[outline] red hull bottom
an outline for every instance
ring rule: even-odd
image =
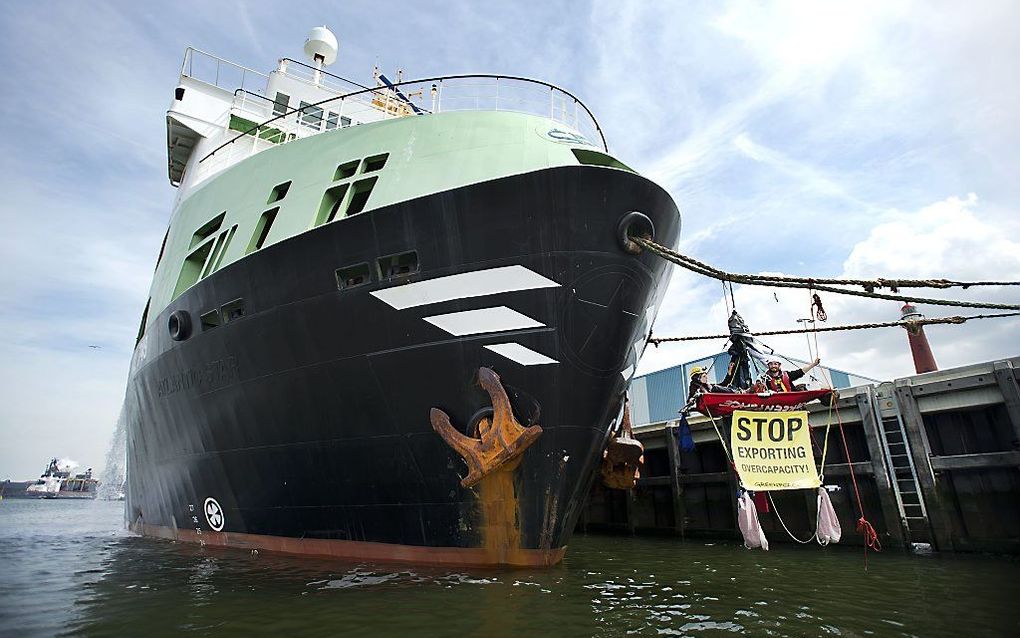
[[[484,548],[430,547],[343,540],[297,538],[232,532],[197,531],[144,524],[134,524],[129,526],[132,531],[147,536],[206,545],[273,552],[294,555],[324,557],[357,561],[473,567],[517,567],[528,568],[553,566],[563,560],[567,547],[546,550],[528,549],[513,549],[509,551],[496,551]]]

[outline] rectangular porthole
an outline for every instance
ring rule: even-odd
[[[388,154],[382,154],[364,159],[362,173],[367,173],[381,170],[385,165],[388,158]]]
[[[263,247],[280,208],[278,207],[265,211],[260,217],[246,251],[247,255]]]
[[[194,233],[188,249],[190,250],[218,231],[224,220],[226,210],[204,224],[198,229]]]
[[[333,112],[329,111],[327,115],[325,130],[332,130],[338,128],[338,113]]]
[[[271,204],[281,200],[286,196],[292,183],[290,180],[286,182],[278,185],[273,188],[266,204]]]
[[[336,170],[333,179],[335,181],[353,176],[356,173],[360,160],[353,160],[340,164]]]
[[[370,283],[371,279],[368,263],[361,263],[336,270],[337,289],[342,290]]]
[[[220,312],[223,322],[225,324],[245,316],[245,303],[242,297],[222,305]]]
[[[218,309],[214,309],[205,313],[200,316],[201,330],[205,331],[221,325],[221,316]]]
[[[377,261],[378,274],[381,279],[390,279],[417,273],[419,270],[418,256],[415,250],[404,253],[380,258]]]
[[[370,195],[378,178],[373,176],[372,178],[360,180],[354,183],[352,187],[352,192],[349,203],[346,210],[346,216],[349,217],[361,213],[366,207]]]
[[[324,194],[313,225],[316,226],[336,220],[344,201],[345,196],[349,187],[349,184],[344,184],[327,189]]]

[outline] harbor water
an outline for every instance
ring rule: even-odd
[[[122,530],[122,503],[0,500],[0,636],[282,635],[405,636],[685,636],[1020,636],[1020,561],[1013,557],[958,555],[909,556],[891,550],[865,557],[859,548],[774,545],[771,552],[749,551],[736,543],[587,535],[574,536],[564,564],[548,570],[455,570],[387,565],[353,564],[201,547],[136,537]]]

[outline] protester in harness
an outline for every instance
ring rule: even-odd
[[[758,382],[755,388],[757,392],[769,391],[774,392],[786,392],[807,390],[806,385],[802,384],[793,385],[793,382],[801,378],[809,371],[820,364],[820,358],[816,358],[812,363],[789,373],[781,369],[781,361],[773,359],[767,362],[768,368],[766,372]]]
[[[726,386],[709,383],[707,370],[699,366],[696,366],[690,370],[690,383],[687,398],[692,399],[698,394],[703,393],[734,393],[735,390]]]

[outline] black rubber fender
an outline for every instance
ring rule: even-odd
[[[168,317],[168,328],[171,339],[175,341],[182,341],[187,339],[191,333],[191,323],[190,314],[184,310],[176,310]]]

